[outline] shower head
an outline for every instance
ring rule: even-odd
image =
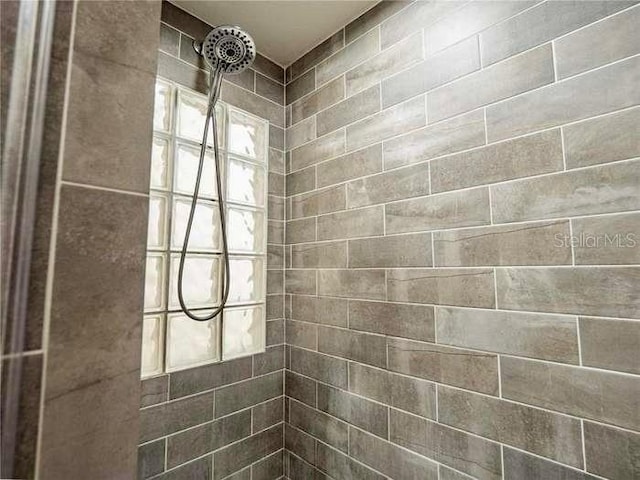
[[[207,64],[214,70],[220,68],[223,73],[236,74],[241,72],[247,68],[253,63],[256,53],[255,44],[251,36],[239,27],[226,25],[216,27],[206,36],[202,44],[198,45],[194,42],[194,47],[199,54],[203,56]]]

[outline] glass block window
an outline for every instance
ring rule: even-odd
[[[267,218],[266,214],[268,122],[219,101],[216,110],[221,156],[222,180],[226,209],[231,277],[230,293],[225,309],[216,319],[206,322],[192,321],[180,310],[177,293],[177,276],[179,260],[194,188],[207,106],[207,97],[159,78],[156,84],[151,171],[144,308],[142,359],[142,377],[149,376],[261,352],[265,347],[266,252]],[[201,185],[185,265],[183,290],[186,303],[193,312],[202,317],[220,304],[222,294],[221,283],[223,272],[222,244],[212,143],[214,138],[210,132]]]

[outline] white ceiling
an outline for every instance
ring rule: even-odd
[[[240,26],[249,32],[255,40],[259,52],[283,66],[287,66],[299,58],[305,53],[377,3],[377,0],[290,0],[286,1],[274,0],[259,1],[251,0],[220,1],[216,0],[172,0],[173,3],[195,16],[212,25],[230,24]]]

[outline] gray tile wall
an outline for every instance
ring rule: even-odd
[[[284,69],[259,54],[253,66],[238,76],[228,76],[223,83],[222,100],[270,121],[269,150],[268,210],[267,352],[248,357],[181,371],[143,380],[140,407],[141,429],[138,453],[138,479],[150,478],[166,480],[207,480],[232,479],[275,480],[283,476],[284,360],[284,242],[285,220],[284,103]],[[194,38],[202,40],[211,27],[166,1],[162,5],[162,19],[157,74],[201,92],[206,92],[206,72],[201,59],[194,54],[191,43]],[[303,187],[305,179],[301,177],[297,182]]]
[[[285,377],[285,423],[286,473],[290,479],[594,479],[627,480],[640,477],[640,195],[640,66],[639,7],[628,1],[402,2],[383,1],[322,43],[287,69],[285,305],[287,365]]]

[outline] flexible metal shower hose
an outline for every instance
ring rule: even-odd
[[[191,206],[180,256],[178,275],[178,299],[183,312],[190,318],[197,321],[209,321],[221,313],[228,299],[230,284],[230,272],[226,228],[226,222],[219,153],[217,125],[215,113],[215,107],[220,95],[222,76],[222,67],[210,70],[208,105],[196,179]],[[185,259],[195,213],[207,146],[206,145],[209,127],[210,120],[213,127],[213,142],[220,223],[222,234],[222,249],[224,260],[224,270],[223,293],[220,305],[210,314],[203,316],[198,316],[191,312],[186,305],[183,295],[183,279]]]

